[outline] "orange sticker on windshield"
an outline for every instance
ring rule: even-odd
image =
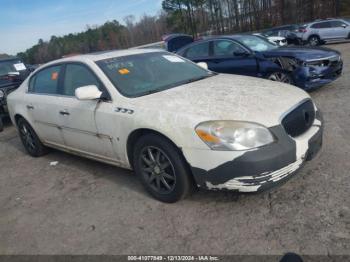
[[[131,72],[127,69],[126,68],[118,70],[119,73],[123,75],[129,74]]]
[[[51,79],[53,80],[57,80],[58,78],[58,72],[53,72],[51,75]]]

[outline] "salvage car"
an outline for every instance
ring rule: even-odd
[[[15,57],[4,58],[0,59],[0,132],[3,128],[3,123],[2,119],[8,115],[7,104],[6,99],[8,94],[15,90],[23,81],[28,75],[30,71],[26,67],[21,60]]]
[[[195,62],[205,62],[210,70],[220,73],[237,74],[264,78],[295,85],[305,90],[309,90],[317,88],[333,81],[342,74],[343,64],[340,52],[325,48],[289,47],[279,47],[261,37],[252,35],[234,35],[232,36],[219,36],[207,38],[206,40],[198,41],[184,47],[176,53]]]
[[[158,200],[166,202],[175,202],[186,196],[195,186],[216,190],[223,189],[244,192],[254,192],[264,190],[289,178],[317,153],[321,147],[323,130],[321,114],[307,93],[290,85],[248,77],[213,73],[179,56],[163,51],[147,49],[134,49],[76,56],[51,62],[39,68],[14,92],[8,98],[10,116],[19,133],[22,143],[29,154],[35,158],[44,155],[50,147],[121,167],[133,169],[148,192]]]

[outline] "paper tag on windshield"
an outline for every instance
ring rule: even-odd
[[[26,70],[26,66],[22,63],[17,63],[19,64],[14,64],[15,69],[18,71]]]
[[[169,61],[173,63],[181,63],[185,62],[184,60],[179,57],[175,56],[167,55],[162,56]]]

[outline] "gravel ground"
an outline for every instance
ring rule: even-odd
[[[350,42],[328,46],[343,52],[345,67],[343,76],[333,83],[310,94],[324,114],[325,124],[324,144],[321,154],[313,161],[309,163],[292,179],[282,186],[266,192],[254,195],[203,191],[195,193],[191,198],[175,204],[167,205],[154,200],[147,195],[132,172],[55,151],[44,157],[37,159],[32,158],[25,153],[14,128],[8,124],[5,131],[0,134],[0,254],[135,254],[208,254],[281,254],[287,251],[313,255],[350,255],[350,192],[349,188],[350,162],[350,89]],[[59,161],[58,165],[50,166],[51,161]]]

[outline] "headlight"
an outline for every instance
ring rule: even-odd
[[[3,98],[5,94],[4,95],[4,91],[0,90],[0,99],[2,99]]]
[[[255,148],[263,146],[274,142],[275,139],[271,132],[265,127],[261,125],[255,123],[235,121],[210,121],[199,124],[195,129],[197,134],[212,150],[225,151],[235,151],[246,150]]]

